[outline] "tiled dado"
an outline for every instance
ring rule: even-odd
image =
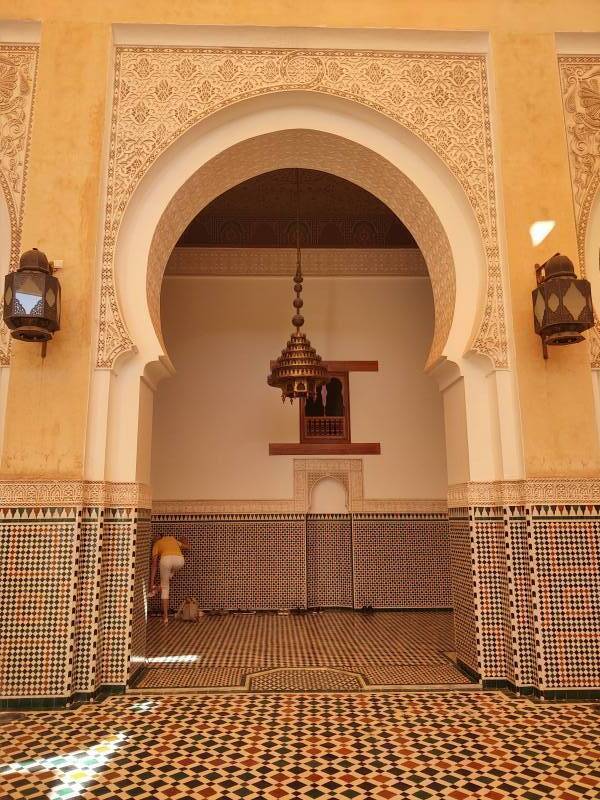
[[[150,536],[149,513],[133,505],[108,505],[116,499],[149,502],[145,488],[132,484],[107,484],[87,482],[34,481],[27,483],[0,481],[0,598],[3,610],[0,620],[0,705],[63,704],[71,697],[89,697],[100,689],[115,690],[126,685],[131,651],[145,647],[139,624],[140,604],[134,589],[137,568],[140,586],[145,583]],[[29,502],[25,505],[8,505],[18,500]]]
[[[448,608],[452,606],[450,551],[447,513],[421,512],[415,513],[381,514],[357,514],[352,516],[352,528],[354,592],[354,607],[372,606],[378,608]]]
[[[176,608],[187,596],[195,597],[202,608],[240,610],[267,610],[312,607],[449,608],[452,604],[447,516],[443,512],[419,513],[332,515],[274,514],[155,514],[152,521],[153,535],[184,535],[190,540],[191,549],[186,556],[186,567],[171,585],[171,605]]]
[[[466,564],[464,556],[453,561],[455,594],[456,645],[459,658],[480,675],[488,686],[505,684],[523,691],[550,697],[600,694],[600,495],[598,481],[554,481],[547,480],[467,485],[450,494],[450,526],[453,549],[469,546],[472,566],[472,603],[467,596],[468,575],[461,576],[458,564]],[[565,502],[569,492],[579,501],[587,494],[588,502]],[[462,632],[472,630],[472,613],[475,620],[475,640]],[[471,500],[479,503],[467,506],[452,505]],[[546,502],[552,492],[560,499],[556,502]]]

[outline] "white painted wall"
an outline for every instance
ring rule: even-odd
[[[265,384],[270,360],[278,356],[291,330],[292,280],[281,278],[177,277],[164,279],[162,302],[162,323],[168,353],[177,373],[159,385],[155,396],[152,459],[152,482],[154,499],[276,499],[292,497],[292,457],[269,457],[268,442],[299,441],[298,407],[282,406],[279,393]],[[442,400],[435,380],[422,373],[433,333],[433,308],[430,282],[422,278],[310,278],[305,281],[306,332],[324,359],[379,360],[380,372],[351,374],[351,425],[353,442],[381,441],[382,455],[364,457],[366,498],[444,498],[447,488]]]

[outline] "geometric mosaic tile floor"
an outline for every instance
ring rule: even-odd
[[[580,800],[600,797],[600,718],[598,705],[537,704],[496,693],[448,692],[321,694],[236,694],[110,698],[100,704],[86,704],[73,711],[31,712],[0,727],[0,800],[68,800],[72,798],[115,800],[280,800],[291,798],[298,800],[423,800],[483,798],[501,800],[510,798]]]
[[[139,689],[196,688],[234,688],[252,691],[348,691],[368,688],[413,685],[465,685],[471,682],[449,659],[447,653],[453,649],[453,630],[452,613],[443,611],[398,612],[384,611],[367,614],[349,610],[329,610],[316,614],[236,614],[205,616],[197,624],[173,620],[165,627],[159,618],[151,617],[148,626],[148,644],[149,668],[138,685]]]

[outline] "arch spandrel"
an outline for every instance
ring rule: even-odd
[[[503,293],[496,228],[496,209],[485,56],[469,54],[405,53],[382,51],[294,50],[279,48],[205,48],[117,47],[104,240],[97,367],[110,367],[117,356],[133,347],[118,306],[113,269],[117,235],[127,203],[148,169],[171,144],[202,119],[241,100],[274,92],[307,91],[333,95],[377,110],[416,135],[438,155],[462,187],[477,218],[487,262],[486,304],[471,348],[488,356],[496,367],[507,367],[508,357]]]
[[[3,264],[3,270],[12,270],[17,267],[20,253],[24,203],[31,121],[39,50],[38,45],[0,43],[0,135],[2,139],[2,148],[0,154],[0,190],[6,206],[9,239],[8,262]],[[10,338],[6,326],[0,321],[0,366],[8,366],[10,359]]]
[[[581,275],[586,277],[586,245],[592,210],[597,205],[600,188],[600,124],[597,111],[600,100],[600,55],[586,55],[558,56],[562,91],[575,212],[578,256]],[[589,334],[593,369],[600,369],[600,322],[596,318],[596,324]]]

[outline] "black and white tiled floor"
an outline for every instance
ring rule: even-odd
[[[148,669],[137,686],[141,689],[198,688],[228,688],[282,691],[331,689],[342,691],[357,687],[469,684],[469,680],[446,655],[453,649],[452,612],[439,611],[397,612],[387,611],[368,614],[346,610],[329,610],[318,614],[237,614],[205,616],[197,624],[173,620],[165,627],[159,618],[151,617],[148,626]],[[253,676],[270,670],[278,671],[269,678]]]
[[[292,694],[208,694],[177,696],[125,696],[63,712],[32,712],[0,726],[0,800],[135,800],[425,800],[486,798],[490,800],[550,800],[590,800],[600,797],[600,719],[598,706],[534,704],[525,699],[511,699],[499,693],[445,691],[408,693]]]

